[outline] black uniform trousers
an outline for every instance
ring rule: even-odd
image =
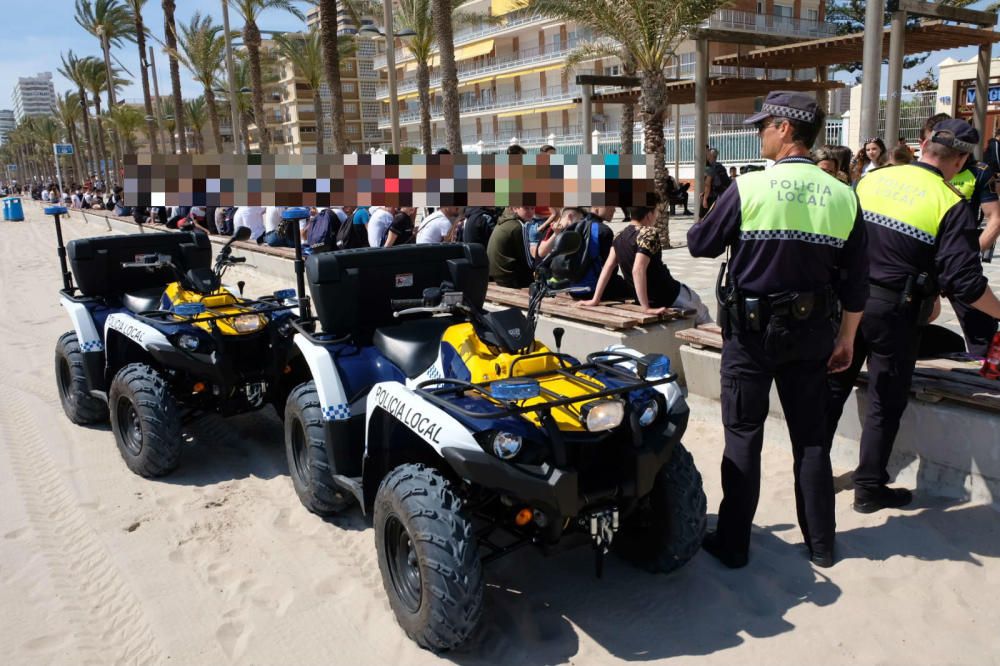
[[[871,296],[867,301],[856,342],[852,365],[847,371],[829,376],[828,432],[831,439],[862,365],[867,359],[868,365],[867,405],[860,444],[859,464],[853,475],[856,499],[866,500],[889,481],[887,467],[902,416],[907,404],[920,341],[921,327],[917,323],[917,307],[900,308],[898,303]]]
[[[827,374],[826,365],[833,346],[833,326],[828,333],[812,330],[801,336],[801,349],[792,360],[777,363],[764,352],[761,333],[751,331],[725,335],[722,356],[721,398],[725,436],[725,448],[721,471],[724,496],[719,509],[717,533],[723,548],[734,555],[748,554],[752,521],[758,504],[760,488],[760,463],[765,421],[768,413],[770,386],[775,381],[786,420],[793,449],[793,465],[797,517],[806,543],[815,553],[832,553],[835,530],[835,505],[829,441],[824,426],[826,422]]]
[[[998,329],[998,321],[990,316],[953,297],[948,297],[962,328],[968,350],[972,354],[979,357],[985,357],[993,337]]]

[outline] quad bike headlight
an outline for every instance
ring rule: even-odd
[[[521,436],[502,431],[498,431],[493,437],[492,442],[493,453],[499,458],[505,460],[509,460],[515,457],[521,450],[523,442]]]
[[[621,400],[600,400],[587,403],[581,408],[581,419],[585,424],[588,431],[593,432],[600,432],[614,429],[620,425],[624,417],[625,411],[625,403]]]
[[[179,335],[176,339],[175,344],[182,349],[189,351],[194,351],[198,349],[200,341],[196,336],[184,333]]]
[[[256,331],[262,327],[262,321],[260,316],[256,314],[246,314],[235,317],[231,320],[233,328],[239,333],[250,333]]]
[[[656,419],[659,413],[659,403],[657,399],[653,398],[639,408],[639,422],[642,427],[646,427],[652,424]]]

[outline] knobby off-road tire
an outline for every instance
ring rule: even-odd
[[[336,470],[331,469],[325,446],[325,436],[321,406],[314,381],[297,386],[289,395],[284,410],[284,437],[288,465],[294,488],[302,504],[310,511],[322,516],[335,514],[350,505],[352,496],[341,491],[332,480]]]
[[[471,522],[462,512],[462,502],[439,472],[419,464],[408,464],[395,468],[381,483],[375,501],[373,518],[379,566],[384,586],[397,620],[408,636],[423,648],[438,652],[454,648],[462,644],[474,631],[481,616],[484,595],[482,567]]]
[[[75,332],[67,332],[59,338],[55,351],[55,373],[61,404],[68,418],[75,424],[83,425],[107,423],[109,415],[108,405],[102,400],[91,396],[87,390],[87,383],[84,367],[83,355]]]
[[[691,455],[682,444],[678,443],[669,462],[659,471],[653,490],[642,502],[639,509],[625,521],[614,542],[619,553],[639,566],[655,573],[669,573],[681,567],[698,552],[706,527],[706,499],[700,474]]]
[[[149,478],[162,476],[171,473],[178,465],[182,448],[180,412],[166,382],[156,370],[143,363],[133,363],[123,367],[115,376],[110,387],[109,402],[112,429],[121,454],[130,470],[141,476]]]

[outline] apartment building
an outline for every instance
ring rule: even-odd
[[[380,109],[376,96],[377,75],[374,69],[376,42],[358,36],[353,57],[341,59],[340,74],[346,137],[352,149],[364,153],[368,148],[381,146],[384,137],[378,121]],[[282,145],[282,152],[290,154],[315,154],[317,144],[316,103],[315,96],[306,83],[295,71],[290,61],[279,59],[281,100],[280,105],[281,119],[280,140],[275,140]],[[324,76],[319,93],[319,109],[323,113],[324,127],[324,141],[329,152],[333,139],[332,114],[332,97]],[[347,11],[342,9],[338,16],[338,35],[357,35],[360,27],[354,25]],[[320,7],[312,7],[307,14],[308,28],[319,27]]]
[[[584,63],[572,73],[563,70],[567,55],[592,37],[587,31],[572,24],[516,9],[517,0],[472,0],[463,6],[464,11],[497,17],[501,20],[455,30],[455,52],[459,78],[462,138],[467,150],[475,150],[480,141],[488,151],[500,149],[516,137],[524,146],[538,146],[554,137],[557,144],[582,143],[580,98],[583,91],[575,83],[576,74],[622,75],[620,63],[613,59],[599,59]],[[717,12],[704,26],[720,30],[764,33],[804,40],[826,37],[836,33],[833,26],[824,22],[824,3],[819,0],[737,0],[731,7]],[[419,105],[416,78],[417,64],[408,49],[397,40],[396,57],[397,104],[399,108],[402,145],[419,146]],[[709,114],[718,121],[714,125],[731,123],[752,112],[759,99],[736,99],[709,103]],[[442,145],[444,138],[441,104],[439,64],[435,55],[431,60],[432,130],[435,146]],[[695,42],[682,42],[667,75],[671,79],[694,79]],[[603,132],[617,132],[620,126],[621,106],[597,103],[594,107],[594,128]],[[378,99],[383,104],[379,127],[389,128],[388,72],[384,55],[375,58],[375,68],[383,80],[378,89]],[[735,43],[711,43],[711,57],[737,52]],[[681,108],[681,126],[693,122],[694,110],[693,105]],[[711,76],[735,75],[724,68],[712,67]],[[771,79],[789,75],[785,72],[770,72]]]
[[[54,114],[56,103],[54,87],[51,72],[43,72],[33,77],[19,77],[12,94],[13,111],[16,123],[20,123],[26,116],[44,116]]]
[[[16,120],[13,110],[8,109],[0,110],[0,147],[6,142],[7,134],[16,128]]]

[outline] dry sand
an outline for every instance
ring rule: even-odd
[[[790,453],[776,443],[765,446],[764,481],[750,566],[729,572],[703,553],[672,577],[650,576],[612,558],[602,580],[595,580],[590,551],[575,551],[548,560],[528,549],[488,567],[485,617],[480,631],[466,648],[442,657],[419,650],[397,627],[386,601],[377,567],[372,532],[357,509],[325,522],[300,507],[288,477],[280,423],[271,410],[226,420],[209,415],[191,424],[180,470],[166,480],[148,481],[131,474],[121,461],[108,427],[75,427],[62,414],[53,377],[54,342],[70,325],[58,302],[59,277],[52,224],[30,203],[27,223],[0,223],[0,556],[0,639],[7,664],[152,663],[193,664],[525,664],[612,664],[626,661],[728,663],[1000,664],[1000,515],[991,508],[920,497],[914,509],[861,516],[850,511],[848,492],[838,494],[839,562],[830,570],[810,567],[794,522]],[[699,420],[696,410],[686,441],[704,476],[710,511],[718,507],[721,426]],[[100,226],[76,219],[65,224],[67,238],[103,233]],[[249,294],[286,286],[255,278],[247,268]]]

